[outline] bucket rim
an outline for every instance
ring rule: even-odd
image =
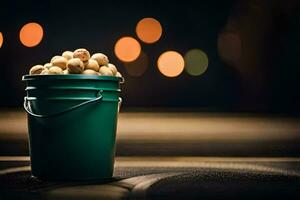
[[[78,74],[73,74],[55,75],[41,75],[37,74],[39,75],[23,75],[22,78],[23,81],[34,80],[50,80],[54,79],[59,80],[69,79],[78,80],[102,80],[115,81],[119,81],[120,83],[124,82],[124,78],[123,77],[107,76],[92,75]]]

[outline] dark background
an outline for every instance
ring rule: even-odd
[[[269,1],[265,0],[225,1],[214,0],[204,1],[186,1],[45,1],[5,1],[1,3],[0,19],[0,30],[3,34],[4,41],[0,51],[0,67],[1,71],[0,88],[0,108],[21,107],[23,99],[25,85],[21,80],[22,75],[27,74],[31,66],[36,64],[45,63],[53,56],[67,50],[74,50],[81,47],[86,48],[92,52],[102,52],[108,55],[111,62],[116,65],[127,81],[122,86],[123,108],[128,109],[139,108],[154,109],[197,110],[225,112],[249,112],[280,113],[294,115],[298,115],[300,108],[300,81],[298,77],[300,73],[299,48],[300,23],[299,4],[296,0],[279,0]],[[160,40],[156,43],[148,45],[141,42],[143,51],[150,57],[148,68],[142,76],[134,77],[127,74],[123,63],[118,60],[113,52],[114,44],[120,37],[128,35],[136,38],[135,27],[138,21],[145,17],[152,17],[160,21],[163,28],[163,34]],[[158,70],[156,64],[157,59],[162,52],[169,50],[175,50],[183,54],[192,48],[199,48],[207,53],[209,60],[208,70],[202,76],[192,76],[184,72],[179,77],[171,78],[163,76]],[[44,30],[44,36],[42,41],[37,47],[29,48],[22,45],[19,40],[19,32],[22,26],[29,22],[36,22],[42,25]],[[228,41],[223,49],[218,49],[218,42],[220,35],[226,33],[233,34],[239,38],[241,44],[240,48],[236,47]],[[222,57],[224,49],[234,56]]]

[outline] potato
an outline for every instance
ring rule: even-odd
[[[63,70],[59,67],[57,66],[53,66],[48,70],[48,74],[54,75],[63,74]]]
[[[59,67],[63,70],[65,70],[67,68],[67,64],[68,60],[64,57],[60,56],[53,60],[52,65],[55,66]]]
[[[62,56],[57,55],[53,57],[52,56],[50,63],[51,63],[56,59]]]
[[[47,63],[43,65],[45,66],[44,67],[48,69],[52,67],[52,64],[51,63]]]
[[[62,54],[62,56],[68,60],[72,59],[73,57],[73,52],[71,51],[64,51]]]
[[[96,53],[92,55],[91,59],[93,59],[97,61],[99,66],[106,65],[109,63],[108,57],[105,55],[101,53]]]
[[[109,62],[108,58],[105,54],[101,53],[96,53],[91,56],[88,50],[83,48],[78,48],[74,52],[70,51],[64,51],[61,56],[57,55],[51,58],[50,62],[43,65],[35,65],[30,69],[29,74],[40,74],[44,75],[49,74],[49,75],[62,74],[82,74],[91,75],[108,76],[112,76],[123,77],[118,71],[115,65]]]
[[[96,60],[90,59],[88,61],[84,63],[85,67],[85,69],[90,69],[95,71],[99,71],[99,66]]]
[[[122,77],[121,73],[119,72],[117,72],[115,76],[118,77]]]
[[[113,76],[113,74],[111,70],[106,66],[101,66],[99,70],[99,73],[104,76]]]
[[[49,74],[49,70],[47,68],[45,69],[41,72],[41,75],[48,75]]]
[[[47,69],[42,65],[36,65],[32,67],[29,72],[30,75],[39,74],[45,69]]]
[[[115,76],[117,72],[118,72],[116,67],[114,66],[116,65],[114,65],[110,63],[109,62],[108,67],[112,72],[114,76]]]
[[[84,70],[82,74],[91,75],[97,75],[97,72],[93,70],[89,69],[85,70]]]
[[[69,73],[72,74],[78,74],[82,73],[84,69],[84,65],[82,61],[78,58],[72,58],[74,59],[70,59],[67,64],[67,68]]]
[[[82,48],[75,50],[73,54],[73,58],[78,58],[83,62],[88,61],[90,58],[90,54],[86,49]]]

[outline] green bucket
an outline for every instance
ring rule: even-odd
[[[21,79],[27,83],[26,91],[27,95],[24,99],[24,108],[27,112],[28,120],[29,141],[32,175],[44,180],[85,180],[109,178],[112,177],[114,165],[115,142],[118,112],[120,101],[120,83],[124,80],[121,78],[108,76],[86,75],[25,75]]]

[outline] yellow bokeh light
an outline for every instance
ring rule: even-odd
[[[19,35],[20,40],[23,45],[27,47],[33,47],[39,44],[41,41],[43,37],[43,30],[42,26],[37,23],[32,22],[24,25],[21,29]]]
[[[153,18],[143,18],[143,19],[139,21],[136,27],[136,33],[137,35],[143,42],[148,43],[153,43],[159,40],[162,34],[162,27],[160,23],[160,22]]]
[[[3,41],[3,35],[0,31],[0,49],[2,47]]]
[[[137,40],[131,37],[127,36],[120,38],[116,43],[114,49],[114,51],[117,57],[122,61],[127,62],[131,62],[137,59],[139,56],[141,52],[141,46]]]
[[[184,57],[185,63],[185,71],[191,75],[196,76],[203,74],[207,69],[208,65],[208,58],[206,53],[199,49],[191,49],[186,53]]]
[[[157,63],[159,71],[164,75],[168,77],[175,77],[181,74],[184,69],[184,60],[181,54],[175,51],[167,51],[165,52],[159,56]]]

